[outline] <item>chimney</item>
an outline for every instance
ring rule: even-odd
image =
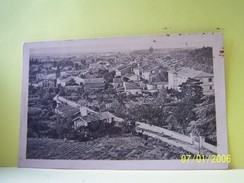
[[[87,107],[81,106],[80,107],[80,112],[81,116],[85,117],[86,116],[88,115],[87,111]]]

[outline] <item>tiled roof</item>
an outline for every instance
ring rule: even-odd
[[[120,79],[122,78],[113,78],[113,83],[121,83],[124,82]]]
[[[207,77],[211,77],[215,76],[211,73],[201,72],[200,74],[196,76],[196,78]]]
[[[125,65],[123,65],[119,67],[116,69],[121,70],[129,67],[131,66]]]
[[[141,89],[141,87],[130,83],[125,83],[125,87],[127,90],[134,89]]]
[[[100,118],[101,120],[117,117],[111,113],[107,111],[103,112],[101,112],[100,114]]]
[[[193,69],[187,68],[183,68],[179,70],[178,69],[177,74],[180,75],[188,77],[193,78],[200,74],[202,71],[198,71]]]
[[[151,82],[147,84],[151,85],[164,85],[169,83],[167,82]]]
[[[90,113],[86,116],[82,116],[81,118],[87,122],[90,123],[88,122],[92,122],[100,120],[100,115],[95,113]]]
[[[66,82],[72,79],[74,79],[74,77],[72,76],[65,77],[61,76],[58,78],[60,81]]]
[[[94,78],[90,79],[84,79],[84,83],[103,83],[106,81],[102,78]]]
[[[68,105],[62,105],[64,106],[60,106],[55,109],[57,110],[62,113],[64,113],[62,115],[66,117],[72,116],[73,115],[78,112],[79,112],[79,109],[74,107],[72,107]]]
[[[147,72],[148,72],[155,69],[159,68],[161,66],[150,65],[147,67],[142,69]]]

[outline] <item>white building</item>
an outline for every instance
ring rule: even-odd
[[[99,121],[104,121],[110,123],[112,122],[121,123],[124,121],[123,119],[116,116],[108,111],[101,112],[97,112],[85,106],[82,106],[75,102],[64,98],[58,95],[54,97],[53,100],[55,100],[57,104],[57,106],[55,109],[55,113],[56,113],[63,116],[64,117],[73,117],[72,122],[73,120],[73,126],[76,130],[77,129],[82,126],[87,126],[89,123]]]
[[[193,69],[187,68],[182,68],[182,69],[175,71],[176,70],[170,71],[168,73],[168,88],[173,88],[179,90],[179,86],[183,83],[187,81],[188,78],[192,78],[199,79],[202,83],[201,85],[203,89],[203,93],[206,95],[209,95],[214,93],[214,89],[213,74],[204,72],[202,71],[198,71]]]
[[[127,96],[128,95],[137,95],[142,94],[142,92],[141,87],[127,82],[125,82],[123,83],[124,87],[124,90]]]
[[[159,90],[166,87],[168,83],[166,82],[150,82],[152,83],[147,83],[146,86],[147,90]]]
[[[117,89],[123,87],[123,82],[121,78],[113,78],[113,83],[112,84],[115,89]]]
[[[75,78],[72,76],[68,76],[70,77],[61,77],[57,78],[57,82],[55,83],[58,85],[62,85],[60,86],[65,87],[70,80]]]

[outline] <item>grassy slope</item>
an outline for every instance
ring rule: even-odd
[[[144,140],[143,138],[134,136],[129,136],[125,137],[121,137],[111,138],[106,137],[86,142],[70,142],[72,141],[63,142],[62,140],[46,139],[28,139],[27,154],[27,159],[97,159],[101,160],[105,159],[116,160],[128,160],[151,159],[179,159],[181,154],[187,154],[187,152],[181,149],[152,139]]]

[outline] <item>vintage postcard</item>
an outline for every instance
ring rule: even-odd
[[[171,169],[226,169],[231,159],[228,154],[225,94],[225,81],[223,35],[219,33],[204,33],[202,34],[173,34],[150,36],[103,38],[26,43],[23,48],[23,70],[20,141],[19,148],[19,167],[60,168],[83,169]]]

